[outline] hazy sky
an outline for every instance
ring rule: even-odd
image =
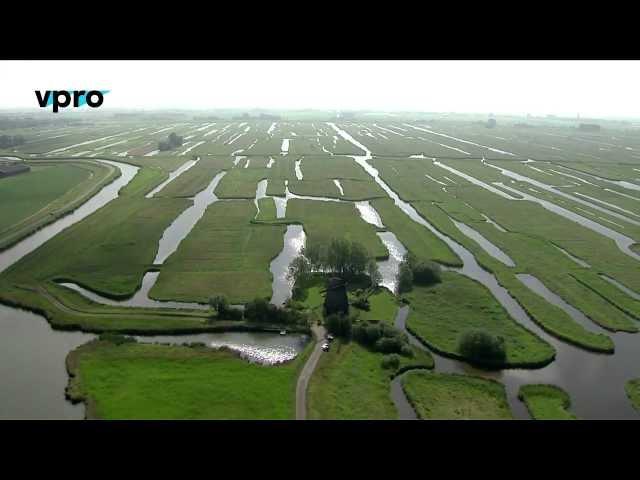
[[[640,61],[345,61],[0,61],[0,108],[38,108],[34,90],[75,89],[109,89],[103,108],[185,108],[189,109],[240,108],[409,110],[414,111],[576,115],[640,117]]]

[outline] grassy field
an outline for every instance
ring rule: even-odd
[[[370,307],[369,311],[358,309],[352,306],[352,313],[357,313],[358,320],[379,320],[393,325],[398,308],[398,303],[395,296],[385,288],[381,288],[373,294],[368,297]]]
[[[342,237],[361,243],[371,255],[377,258],[386,258],[389,254],[376,233],[376,228],[361,219],[358,212],[353,204],[292,199],[288,201],[286,216],[287,221],[303,224],[307,237],[307,245],[315,244],[328,245],[333,238]]]
[[[569,395],[562,389],[553,385],[523,385],[520,389],[518,396],[525,404],[533,419],[538,420],[575,420],[577,417],[568,410],[571,404]]]
[[[67,279],[108,296],[119,297],[131,295],[138,289],[145,271],[153,262],[160,238],[167,227],[191,202],[185,199],[145,199],[143,194],[162,177],[159,171],[143,169],[121,193],[120,197],[82,221],[65,230],[38,249],[15,264],[1,276],[13,282],[31,283],[57,279]]]
[[[104,185],[120,174],[113,167],[93,162],[76,162],[55,163],[43,162],[29,162],[32,171],[17,176],[0,179],[0,249],[13,243],[37,229],[53,221],[77,207],[98,191]]]
[[[406,372],[402,379],[403,388],[410,402],[421,419],[472,420],[507,420],[512,418],[505,392],[504,386],[498,382],[475,377],[452,374],[442,374],[422,371]]]
[[[636,409],[640,411],[640,379],[635,379],[627,382],[625,386],[625,390],[631,402]]]
[[[252,200],[234,200],[214,203],[206,210],[204,215],[191,232],[182,242],[175,253],[168,258],[162,268],[156,284],[150,292],[150,297],[162,300],[198,301],[205,302],[214,294],[226,294],[232,303],[244,303],[258,297],[271,297],[271,288],[272,276],[269,270],[270,261],[283,249],[285,225],[250,224],[256,213],[256,209]]]
[[[232,162],[230,157],[203,157],[195,165],[168,184],[159,192],[155,195],[165,197],[192,197],[207,187],[215,175],[222,170],[231,168]]]
[[[455,272],[442,272],[442,283],[429,287],[414,286],[414,290],[404,295],[410,302],[411,309],[407,322],[408,328],[425,343],[437,351],[456,358],[464,358],[458,350],[458,340],[465,331],[472,329],[483,329],[495,335],[501,335],[505,338],[506,352],[505,366],[521,366],[542,365],[551,361],[555,354],[553,347],[513,320],[484,286]]]
[[[382,354],[373,352],[354,342],[344,343],[337,339],[333,344],[330,351],[322,354],[315,372],[309,383],[308,397],[308,418],[313,419],[397,419],[398,415],[390,396],[390,385],[392,372],[381,368]],[[420,350],[415,349],[415,357],[411,359],[403,358],[400,368],[411,365],[426,368],[433,368],[433,358]]]
[[[125,344],[117,346],[108,342],[93,341],[80,347],[69,354],[66,362],[72,376],[67,393],[74,399],[87,401],[87,414],[89,418],[114,419],[289,419],[295,418],[295,387],[299,370],[306,359],[307,353],[300,355],[292,362],[278,366],[262,366],[244,361],[232,353],[201,347],[195,348],[146,344]]]

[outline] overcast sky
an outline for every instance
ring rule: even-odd
[[[405,110],[412,111],[535,114],[640,117],[640,61],[344,61],[0,61],[0,108],[38,108],[34,90],[75,89],[91,89],[110,90],[102,108],[179,108],[192,109],[237,108],[299,109],[304,108],[327,109]]]

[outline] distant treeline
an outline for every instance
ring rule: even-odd
[[[0,117],[0,130],[3,130],[19,128],[40,127],[51,125],[61,126],[62,125],[83,123],[79,120],[59,119],[54,120],[50,119],[37,119],[30,117]]]

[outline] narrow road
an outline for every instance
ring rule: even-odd
[[[323,326],[314,325],[311,328],[316,341],[314,349],[303,368],[298,378],[296,389],[296,420],[305,420],[307,409],[306,396],[309,380],[315,369],[318,361],[322,353],[321,347],[325,337],[326,331]]]

